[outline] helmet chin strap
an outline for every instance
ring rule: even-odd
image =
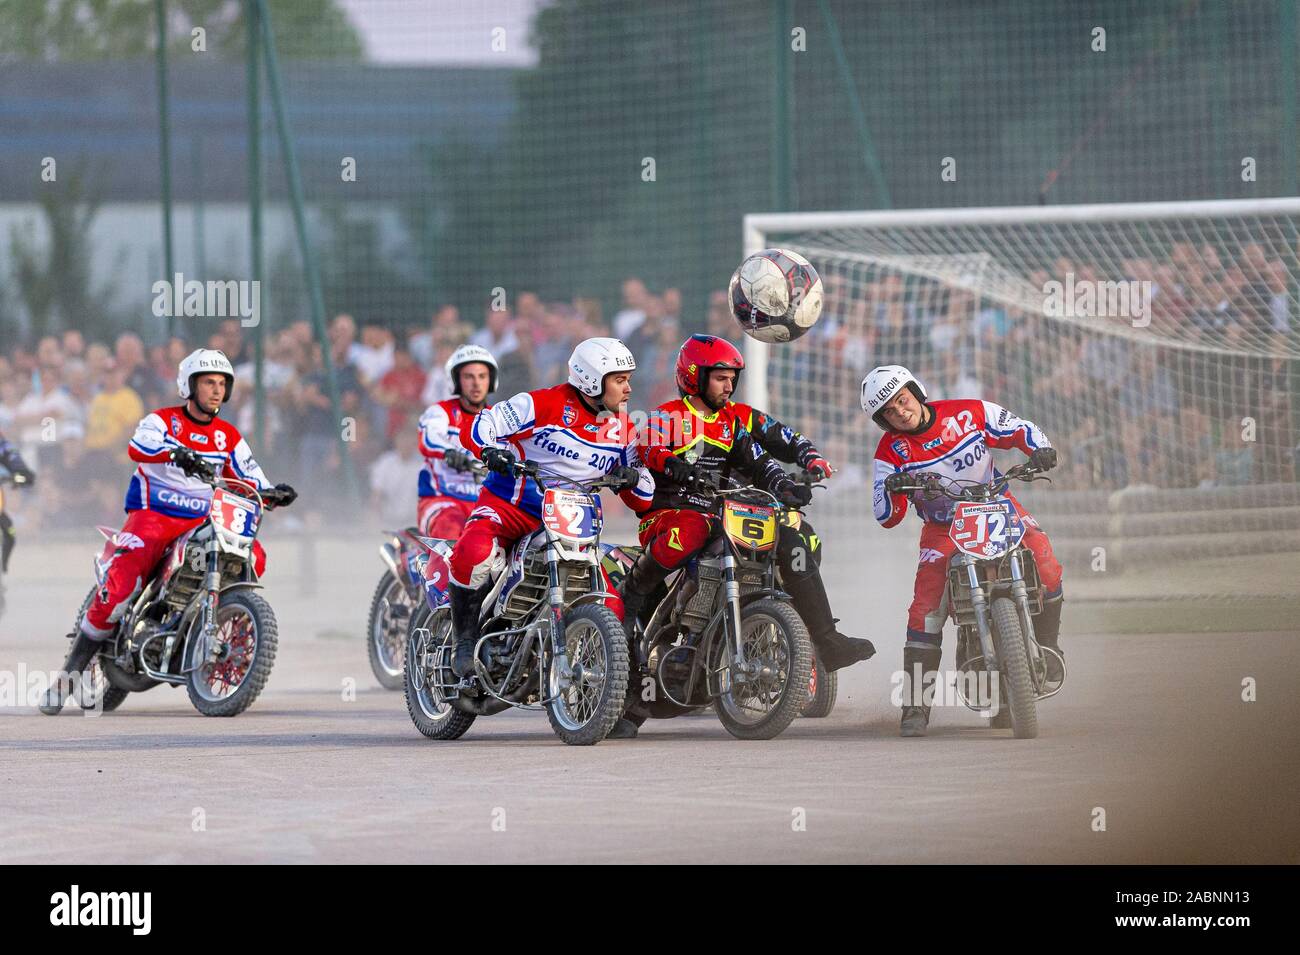
[[[210,413],[204,410],[192,395],[186,402],[185,410],[186,416],[198,423],[203,424],[209,424],[218,417],[221,409],[220,404],[215,411]],[[206,415],[206,419],[202,418],[195,414],[196,409],[200,415]]]
[[[933,421],[934,415],[933,410],[929,404],[922,402],[923,413],[921,417],[921,422],[917,427],[906,432],[908,434],[920,434],[930,427]]]

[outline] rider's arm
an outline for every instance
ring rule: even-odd
[[[780,422],[772,416],[756,409],[751,409],[750,421],[744,423],[756,442],[768,453],[778,461],[796,464],[806,468],[811,461],[822,456],[819,451],[807,437]]]
[[[619,493],[619,496],[630,509],[639,514],[649,510],[655,492],[655,483],[651,472],[642,459],[642,445],[635,439],[626,447],[624,453],[624,465],[638,469],[639,474],[637,485],[633,488]]]
[[[455,450],[446,439],[450,426],[450,419],[445,409],[439,404],[434,404],[426,409],[419,421],[420,437],[420,450],[425,459],[443,459],[447,450]]]
[[[789,478],[785,471],[737,420],[735,436],[728,459],[732,467],[750,476],[756,485],[771,492],[778,480]]]
[[[1023,419],[997,404],[989,401],[982,401],[985,420],[984,427],[986,444],[1001,449],[1018,449],[1028,455],[1037,449],[1052,447],[1051,443],[1039,427],[1027,419]]]
[[[170,459],[170,452],[180,444],[169,434],[164,420],[157,413],[150,413],[140,421],[128,447],[128,454],[131,460],[141,463],[167,463]]]
[[[476,415],[469,427],[462,429],[462,442],[471,453],[479,457],[485,447],[509,448],[509,438],[526,436],[536,425],[536,412],[533,395],[526,392],[512,396],[508,401],[498,403]]]
[[[259,490],[268,490],[273,486],[253,457],[249,445],[241,436],[223,468],[223,476],[232,477],[255,484]]]
[[[879,443],[873,462],[873,508],[875,519],[885,527],[893,527],[905,517],[908,509],[908,496],[903,493],[888,494],[884,487],[884,482],[889,475],[901,470],[901,462],[887,440],[888,434]]]
[[[664,473],[664,461],[673,454],[672,436],[674,431],[672,414],[661,408],[651,413],[648,419],[645,431],[639,433],[638,445],[640,461],[653,472]]]

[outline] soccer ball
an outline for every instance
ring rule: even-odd
[[[819,320],[823,305],[823,286],[820,278],[809,261],[797,253],[780,249],[765,249],[746,258],[732,276],[729,285],[729,297],[732,313],[747,336],[766,343],[779,343],[792,341],[804,335]]]

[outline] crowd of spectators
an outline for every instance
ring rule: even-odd
[[[16,344],[0,352],[0,433],[15,442],[38,477],[35,488],[9,497],[9,509],[22,525],[48,528],[118,521],[131,465],[125,449],[138,420],[149,410],[178,403],[176,377],[178,362],[196,346],[225,351],[236,368],[236,386],[224,414],[244,433],[268,476],[301,489],[302,499],[282,518],[288,522],[328,520],[333,508],[346,505],[345,466],[385,521],[407,524],[415,513],[416,476],[422,462],[416,439],[418,416],[427,405],[452,394],[443,366],[454,349],[468,341],[490,349],[500,365],[497,397],[563,382],[571,349],[584,338],[618,333],[638,358],[633,402],[646,409],[674,396],[673,363],[682,338],[680,293],[674,287],[652,294],[638,278],[624,281],[622,307],[607,321],[598,301],[544,302],[534,293],[522,292],[509,308],[486,307],[479,323],[470,323],[453,304],[437,308],[427,325],[396,329],[337,313],[328,323],[327,338],[339,402],[337,417],[331,405],[324,352],[307,321],[267,333],[263,359],[266,421],[259,439],[256,416],[253,332],[235,320],[209,321],[207,333],[178,336],[149,347],[134,331],[120,334],[111,342],[88,341],[78,329],[43,337],[30,345]]]
[[[1212,246],[1175,243],[1163,263],[1135,256],[1101,267],[1064,258],[1030,274],[1026,285],[994,300],[956,283],[884,269],[823,275],[826,307],[805,348],[773,349],[769,380],[774,408],[823,445],[831,460],[864,476],[879,433],[864,438],[859,419],[859,385],[864,374],[877,364],[903,364],[913,370],[936,398],[979,397],[998,402],[1040,424],[1063,453],[1056,485],[1073,489],[1115,489],[1142,484],[1163,488],[1218,487],[1297,480],[1300,362],[1286,356],[1300,353],[1295,264],[1251,242],[1231,261]],[[1050,282],[1096,283],[1116,275],[1148,284],[1150,312],[1134,326],[1133,316],[1085,316],[1062,322],[1044,317],[1044,290]]]
[[[1295,393],[1297,334],[1292,268],[1248,244],[1236,262],[1224,262],[1211,246],[1174,245],[1169,262],[1125,259],[1126,275],[1152,284],[1151,323],[1142,337],[1109,334],[1086,321],[1052,322],[1033,309],[1007,306],[948,283],[883,271],[860,278],[824,274],[826,308],[818,326],[798,344],[771,350],[770,410],[811,437],[844,474],[834,482],[836,493],[862,494],[877,435],[859,411],[859,383],[868,369],[884,362],[910,366],[936,397],[986,397],[1037,421],[1064,452],[1058,484],[1066,488],[1206,487],[1296,480]],[[700,329],[735,341],[739,334],[721,289],[712,294],[703,321],[683,321],[678,289],[651,293],[640,279],[626,279],[620,309],[607,320],[598,301],[547,302],[525,291],[507,308],[486,307],[479,322],[469,322],[453,304],[436,309],[427,325],[398,329],[337,313],[327,324],[327,345],[337,387],[339,412],[331,408],[324,350],[306,321],[268,332],[264,344],[265,430],[256,427],[252,332],[235,320],[211,321],[206,331],[149,345],[131,331],[110,342],[89,341],[76,329],[0,351],[0,432],[15,442],[39,476],[36,489],[9,498],[19,524],[42,528],[117,521],[130,464],[127,439],[146,410],[177,403],[175,372],[181,359],[198,345],[223,350],[236,366],[237,382],[226,414],[243,431],[271,480],[292,482],[303,494],[288,521],[325,522],[350,500],[343,492],[349,467],[373,511],[392,524],[410,523],[420,460],[415,423],[426,405],[451,395],[443,364],[467,340],[492,350],[501,368],[497,397],[564,381],[567,357],[577,341],[610,334],[625,340],[638,360],[632,408],[645,410],[676,396],[673,366],[683,336]],[[1062,259],[1029,277],[1034,288],[1071,273],[1080,282],[1099,278],[1091,265]]]

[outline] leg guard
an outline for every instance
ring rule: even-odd
[[[39,706],[40,712],[46,715],[57,715],[72,694],[72,681],[84,671],[101,645],[101,641],[95,640],[83,633],[78,633],[63,665],[62,671],[48,690],[43,701]]]
[[[903,737],[917,737],[926,735],[931,707],[925,700],[925,686],[935,686],[942,652],[940,647],[932,647],[909,643],[904,649],[905,693],[900,732]]]

